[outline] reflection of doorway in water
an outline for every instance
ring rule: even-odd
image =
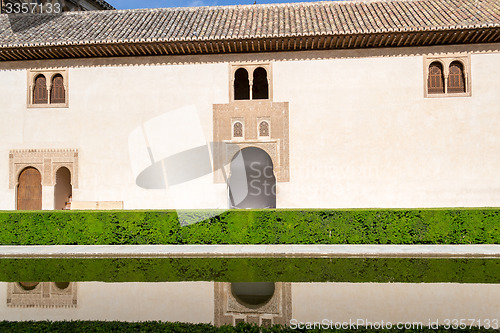
[[[241,282],[239,283],[231,283],[231,292],[234,298],[241,304],[249,308],[257,308],[262,306],[268,303],[273,296],[275,291],[275,284],[271,282]]]
[[[254,147],[249,147],[243,149],[236,154],[231,163],[231,176],[228,181],[228,185],[230,208],[276,208],[276,180],[274,173],[272,160],[268,154],[262,149]],[[249,192],[243,197],[242,193],[245,193]]]

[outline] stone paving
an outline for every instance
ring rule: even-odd
[[[0,246],[0,258],[81,258],[104,257],[333,257],[388,257],[419,258],[423,257],[442,258],[500,258],[500,245],[84,245],[54,245],[52,246]]]

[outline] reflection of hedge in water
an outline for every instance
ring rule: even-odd
[[[232,282],[245,281],[249,282],[262,281],[289,282],[438,282],[480,283],[500,283],[500,260],[490,259],[405,259],[401,258],[371,259],[360,259],[346,258],[324,259],[296,258],[292,259],[272,258],[240,258],[170,259],[157,258],[153,259],[0,259],[0,281],[90,281],[123,282],[190,281],[213,281]]]
[[[238,324],[236,327],[228,326],[216,327],[210,324],[198,324],[159,322],[144,322],[136,323],[84,321],[60,322],[5,322],[0,322],[0,332],[30,332],[34,333],[43,332],[72,332],[76,333],[99,332],[166,332],[207,333],[273,333],[284,332],[288,333],[301,332],[326,332],[349,333],[381,332],[410,333],[410,332],[421,333],[470,332],[493,332],[494,330],[474,327],[465,329],[446,329],[442,327],[438,329],[433,329],[425,328],[416,330],[408,329],[390,329],[380,330],[360,328],[358,329],[313,329],[309,330],[301,329],[293,329],[289,327],[275,326],[270,328],[258,327],[254,325],[243,323]]]
[[[469,244],[500,243],[500,209],[366,209],[344,210],[232,210],[203,222],[181,227],[175,211],[85,211],[0,212],[0,244],[5,245],[98,244]],[[185,224],[200,220],[200,216],[206,216],[207,211],[183,211],[182,219]]]

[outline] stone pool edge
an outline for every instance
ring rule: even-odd
[[[500,245],[494,244],[486,245],[63,245],[41,246],[0,246],[0,258],[125,258],[146,258],[150,257],[167,258],[234,258],[261,257],[274,258],[278,257],[287,258],[305,257],[314,258],[500,258]]]

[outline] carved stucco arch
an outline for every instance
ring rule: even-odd
[[[56,177],[57,173],[61,168],[65,168],[69,171],[70,175],[70,185],[74,186],[73,185],[73,166],[70,164],[56,164],[56,166],[54,166],[53,171],[52,178],[54,182],[54,187],[56,183]]]
[[[54,186],[56,173],[61,167],[66,167],[70,172],[71,178],[71,184],[74,188],[78,188],[78,149],[23,149],[21,150],[11,150],[9,154],[9,188],[14,189],[17,187],[20,173],[27,167],[32,167],[36,169],[40,172],[42,181],[42,186]]]
[[[273,166],[273,174],[276,179],[278,179],[279,171],[279,156],[275,156],[280,153],[274,152],[272,151],[277,149],[276,148],[272,149],[269,144],[265,143],[239,143],[237,144],[230,144],[235,148],[228,150],[228,154],[227,159],[230,162],[226,164],[228,179],[231,177],[231,164],[234,158],[238,152],[244,149],[249,148],[257,148],[263,150],[271,159]]]
[[[33,168],[37,170],[40,174],[42,179],[42,177],[43,173],[39,165],[28,165],[24,166],[20,166],[16,171],[15,180],[15,189],[16,187],[16,190],[19,185],[19,178],[23,171],[29,168]]]

